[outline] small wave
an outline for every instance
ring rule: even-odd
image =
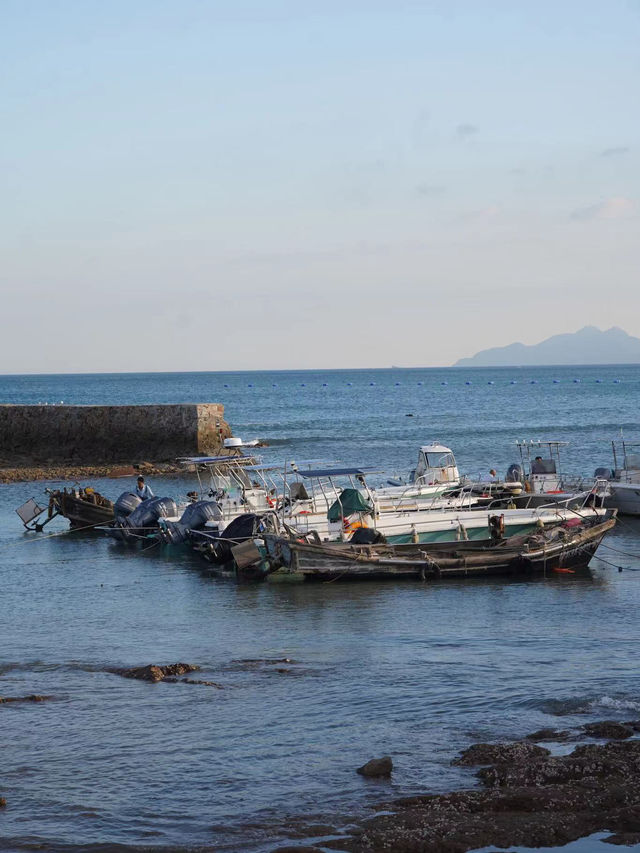
[[[607,696],[606,695],[598,699],[594,700],[590,703],[590,708],[595,711],[599,708],[605,708],[623,711],[640,711],[640,700],[624,699]]]
[[[631,711],[640,711],[640,700],[604,695],[596,698],[578,697],[573,697],[565,699],[550,699],[541,703],[540,708],[543,712],[556,716],[584,715],[597,713],[603,710],[626,712]]]

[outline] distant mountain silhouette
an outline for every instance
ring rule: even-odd
[[[484,350],[469,358],[463,358],[457,361],[454,366],[497,366],[595,364],[621,364],[640,363],[640,338],[634,337],[616,326],[604,331],[592,326],[587,326],[574,333],[560,334],[551,337],[535,345],[526,345],[519,343]]]

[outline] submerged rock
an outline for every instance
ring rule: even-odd
[[[615,721],[602,721],[585,725],[583,727],[584,732],[591,737],[606,739],[625,739],[631,737],[634,733],[634,727],[629,724],[622,723]]]
[[[550,755],[550,750],[525,741],[526,742],[486,744],[488,743],[475,744],[463,752],[459,758],[454,760],[451,764],[463,766],[471,766],[497,764],[510,764],[529,761],[536,758],[540,758]]]
[[[366,777],[387,777],[391,775],[393,769],[393,765],[391,757],[385,756],[378,759],[373,759],[357,769],[358,773]]]
[[[108,672],[127,678],[141,680],[156,683],[162,681],[169,676],[176,676],[199,670],[199,666],[183,663],[176,663],[171,665],[161,666],[152,664],[141,667],[125,668],[108,668]]]
[[[559,730],[551,728],[544,728],[526,736],[526,740],[534,742],[544,741],[547,742],[558,742],[568,740],[571,736],[571,732],[567,730]]]
[[[0,808],[2,808],[6,807],[7,803],[6,799],[4,797],[0,797]]]
[[[53,700],[54,696],[44,695],[33,694],[23,697],[0,697],[0,704],[30,702],[41,702]]]
[[[323,853],[322,849],[314,846],[293,846],[281,846],[273,850],[273,853]]]
[[[181,683],[197,685],[210,686],[214,687],[218,689],[224,689],[223,685],[216,682],[211,681],[186,678],[169,677],[165,677],[164,681],[172,683]]]

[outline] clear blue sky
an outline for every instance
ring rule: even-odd
[[[0,210],[1,372],[339,367],[446,364],[486,346],[537,340],[589,324],[620,327],[640,336],[640,2],[636,0],[442,0],[322,0],[1,0],[0,22],[2,206]]]

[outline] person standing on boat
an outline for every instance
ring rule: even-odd
[[[135,493],[143,501],[147,500],[154,497],[154,494],[148,485],[146,485],[143,476],[139,476],[137,479],[137,484],[136,488]]]

